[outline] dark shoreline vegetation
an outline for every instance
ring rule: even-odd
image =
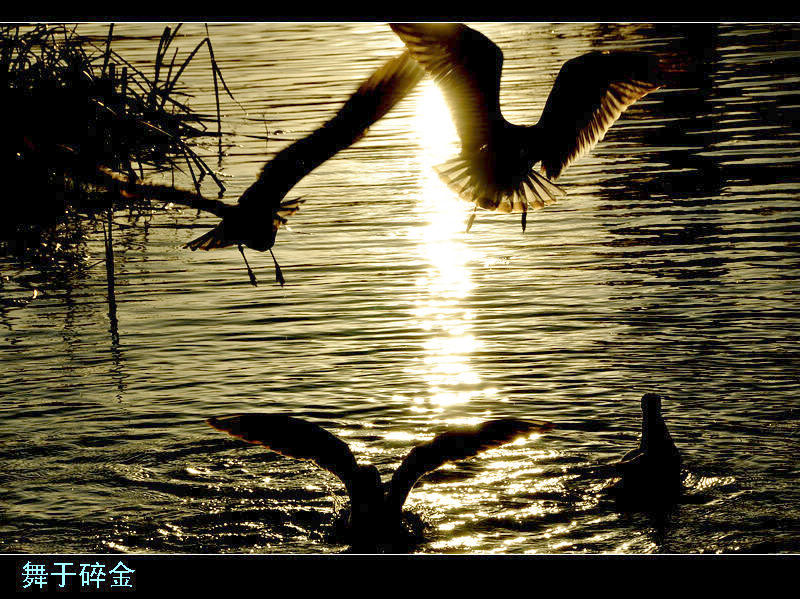
[[[0,254],[17,256],[20,260],[46,268],[69,263],[70,249],[78,248],[89,231],[100,225],[104,228],[108,258],[112,251],[112,227],[114,210],[151,211],[171,202],[193,205],[203,201],[200,187],[204,180],[211,179],[222,195],[226,188],[215,172],[189,145],[205,136],[221,140],[220,87],[232,98],[215,59],[208,31],[206,37],[189,52],[182,52],[175,42],[182,25],[165,28],[157,46],[150,76],[113,50],[113,23],[109,27],[107,37],[101,40],[77,34],[75,26],[64,24],[0,25],[0,92],[9,130],[0,143],[0,168],[7,190],[0,230]],[[216,116],[197,114],[188,105],[190,97],[179,81],[187,66],[205,48],[217,99]],[[144,183],[146,175],[174,174],[175,170],[189,174],[195,191],[182,190],[171,185]]]
[[[96,228],[103,228],[111,333],[116,336],[116,310],[114,296],[113,230],[132,225],[114,222],[114,211],[125,210],[132,223],[174,202],[199,208],[218,202],[204,199],[200,190],[204,180],[212,180],[221,197],[226,188],[214,171],[190,146],[202,138],[216,138],[221,157],[220,87],[233,99],[215,59],[207,27],[205,37],[189,51],[182,51],[175,42],[182,25],[165,28],[157,44],[150,76],[114,50],[114,24],[110,24],[104,40],[77,34],[75,24],[4,24],[0,26],[0,92],[9,130],[0,143],[0,172],[6,185],[3,217],[0,221],[0,256],[13,256],[22,269],[32,265],[45,279],[57,281],[70,272],[99,265],[87,265],[85,241]],[[216,115],[197,114],[188,104],[191,97],[181,84],[181,77],[189,63],[206,54],[216,97]],[[25,304],[43,293],[23,275],[13,281],[31,292],[30,298],[4,300],[14,305]],[[195,191],[174,186],[175,170],[190,176]],[[172,185],[145,182],[145,177],[171,175]],[[0,277],[0,287],[11,278]]]

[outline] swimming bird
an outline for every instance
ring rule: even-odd
[[[503,60],[502,50],[483,34],[463,24],[449,23],[395,23],[390,26],[443,91],[461,141],[460,154],[435,168],[441,179],[463,199],[476,204],[466,230],[471,227],[477,208],[508,213],[522,212],[522,229],[525,230],[527,209],[541,209],[566,193],[552,181],[568,166],[595,146],[624,111],[637,100],[662,86],[667,73],[679,70],[678,62],[643,52],[619,51],[594,51],[568,61],[560,69],[538,122],[533,125],[513,125],[503,117],[500,108],[500,88]],[[532,169],[539,162],[544,175]]]
[[[346,443],[321,427],[305,420],[281,414],[251,413],[210,418],[206,422],[211,426],[250,443],[259,444],[287,457],[308,460],[337,476],[344,484],[350,500],[349,526],[355,548],[372,551],[398,534],[401,526],[402,507],[415,484],[421,477],[448,462],[462,460],[525,435],[551,430],[554,425],[544,421],[521,420],[510,418],[487,421],[475,427],[447,431],[413,448],[386,483],[382,483],[379,471],[372,464],[360,465]]]
[[[628,452],[615,466],[622,479],[611,489],[622,509],[635,509],[652,507],[667,506],[678,502],[682,493],[681,468],[681,456],[670,435],[661,412],[661,397],[654,393],[647,393],[640,399],[643,417],[641,437],[639,447]]]
[[[236,245],[244,258],[243,245],[258,251],[270,251],[275,265],[277,283],[283,285],[285,281],[272,249],[279,228],[287,223],[287,218],[299,209],[302,199],[283,199],[301,179],[334,155],[359,140],[372,125],[396,105],[424,77],[424,70],[405,52],[378,68],[350,97],[337,114],[309,135],[293,143],[276,154],[263,168],[258,178],[241,196],[236,205],[226,206],[221,215],[222,221],[213,229],[185,245],[193,250],[208,250]],[[247,264],[251,282],[255,285],[255,277]]]

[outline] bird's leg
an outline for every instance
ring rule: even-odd
[[[527,211],[527,206],[524,202],[523,205],[523,211],[521,217],[521,224],[523,233],[524,233],[526,229]]]
[[[247,269],[251,284],[254,286],[257,286],[257,281],[255,276],[247,260],[241,243],[239,243],[238,248],[244,260]]]
[[[269,250],[274,262],[276,277],[276,281],[282,286],[284,286],[285,282],[282,272],[278,263],[271,248]]]
[[[466,228],[466,232],[469,232],[472,226],[475,219],[477,208],[477,204],[475,204],[472,212],[469,218]]]

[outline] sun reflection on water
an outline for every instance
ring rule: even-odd
[[[415,282],[418,292],[413,313],[422,329],[431,335],[424,343],[425,357],[414,373],[428,383],[427,397],[415,399],[415,404],[432,405],[432,410],[441,411],[447,406],[466,403],[476,396],[492,392],[481,388],[481,379],[471,366],[470,358],[482,345],[471,331],[475,313],[464,303],[474,286],[471,276],[472,252],[463,239],[466,223],[465,205],[439,180],[432,167],[458,152],[458,142],[456,132],[442,94],[432,81],[425,81],[418,99],[415,124],[422,148],[421,191],[417,209],[425,226],[415,228],[412,233],[417,239],[419,252],[429,266]]]
[[[438,177],[432,168],[458,153],[458,138],[442,94],[432,82],[425,81],[418,99],[415,126],[421,148],[421,176],[419,197],[415,207],[418,217],[408,231],[426,268],[415,280],[416,294],[412,312],[418,326],[425,334],[422,344],[423,356],[410,370],[416,378],[426,383],[425,392],[411,399],[411,410],[432,415],[430,421],[450,427],[477,424],[493,416],[478,399],[489,398],[497,404],[498,387],[485,384],[475,366],[475,357],[484,345],[475,332],[476,314],[469,301],[475,285],[473,267],[483,259],[470,246],[465,230],[471,207],[458,198]],[[409,497],[407,507],[421,512],[447,538],[432,541],[431,549],[466,551],[483,543],[481,534],[464,534],[466,523],[482,522],[495,516],[499,503],[507,501],[509,497],[537,492],[542,469],[530,464],[531,443],[541,436],[533,432],[505,446],[482,452],[481,467],[465,476],[458,475],[456,465],[447,465],[441,470],[452,470],[455,475],[442,477],[430,483],[420,482]],[[517,501],[504,509],[518,512],[517,517],[528,519],[540,516],[546,509],[538,502],[521,511]],[[392,437],[391,441],[407,441],[420,436],[409,433]],[[471,402],[470,410],[461,409]]]

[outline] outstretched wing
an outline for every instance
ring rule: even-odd
[[[476,455],[482,451],[502,445],[524,435],[536,432],[544,432],[553,428],[554,424],[544,421],[529,421],[509,418],[489,421],[473,428],[448,431],[437,436],[429,442],[414,447],[401,464],[393,476],[387,500],[391,508],[400,510],[410,491],[419,478],[448,462],[462,460]]]
[[[340,151],[351,145],[366,133],[367,129],[396,105],[424,77],[424,71],[408,53],[404,52],[377,69],[356,91],[334,117],[308,136],[291,144],[276,154],[263,168],[259,178],[239,197],[238,204],[247,207],[248,211],[227,210],[222,222],[212,230],[189,242],[186,247],[207,250],[243,243],[261,252],[272,248],[278,228],[299,208],[299,200],[283,200],[287,193],[307,174]],[[271,235],[266,228],[271,220]]]
[[[343,481],[348,491],[352,488],[353,475],[357,468],[356,460],[346,443],[331,433],[317,425],[304,420],[281,414],[250,413],[210,418],[206,422],[211,426],[250,443],[260,444],[279,454],[296,459],[310,460],[320,467],[331,472]]]
[[[269,185],[270,193],[282,197],[306,175],[340,151],[350,146],[362,137],[370,127],[392,109],[401,99],[405,97],[424,76],[424,71],[408,52],[404,52],[384,64],[359,86],[336,115],[311,134],[279,151],[264,167],[258,181]],[[239,201],[243,204],[260,200],[260,194],[244,194]]]
[[[611,126],[628,107],[648,93],[658,89],[663,83],[663,70],[659,57],[648,53],[623,51],[595,51],[568,61],[562,67],[550,93],[538,124],[542,132],[544,157],[542,163],[546,176],[554,179],[571,163],[589,151],[600,141]]]
[[[502,51],[485,35],[462,24],[450,23],[397,23],[389,25],[405,44],[413,56],[435,80],[442,90],[453,117],[464,151],[476,150],[490,141],[492,122],[502,122],[499,95],[503,58]]]

